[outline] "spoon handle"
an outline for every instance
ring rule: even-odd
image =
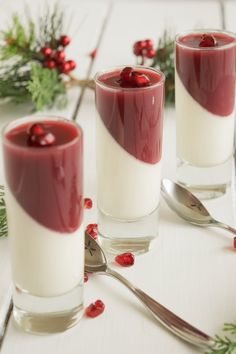
[[[159,322],[172,332],[177,336],[186,341],[199,347],[203,348],[210,347],[214,345],[214,340],[209,336],[199,330],[186,322],[166,308],[160,304],[140,289],[137,288],[121,275],[113,270],[109,268],[107,268],[106,274],[113,277],[117,279],[127,287],[143,304]]]
[[[236,237],[236,229],[224,223],[217,221],[212,225],[215,226],[225,229],[230,232],[234,234]]]

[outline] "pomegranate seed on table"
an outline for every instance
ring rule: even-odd
[[[124,267],[132,266],[133,265],[135,260],[135,256],[131,253],[127,252],[116,256],[115,259],[116,262],[120,265]]]
[[[93,203],[91,199],[89,198],[84,198],[84,208],[87,209],[91,209],[93,205]]]
[[[236,237],[234,237],[233,242],[234,248],[236,251]]]
[[[96,300],[95,302],[90,304],[85,310],[85,313],[87,317],[94,318],[100,315],[104,312],[105,306],[105,304],[100,300]]]
[[[84,283],[86,283],[87,282],[89,278],[88,279],[88,274],[86,273],[84,273]]]
[[[87,225],[85,232],[86,230],[86,234],[87,233],[93,238],[96,240],[98,235],[98,226],[95,222],[95,224],[91,224]]]
[[[211,34],[203,34],[199,43],[199,47],[212,47],[216,46],[216,41],[215,37]]]

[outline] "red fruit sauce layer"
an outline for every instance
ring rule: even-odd
[[[157,85],[163,79],[159,74],[154,71],[146,69],[135,68],[135,70],[147,76],[150,81],[150,86],[146,87],[132,88],[122,88],[119,83],[120,75],[120,70],[116,70],[108,73],[102,74],[98,79],[100,83],[96,87],[96,105],[100,116],[105,126],[113,137],[125,150],[136,158],[147,163],[154,164],[161,160],[162,146],[163,114],[162,116],[164,98],[164,81]]]
[[[201,33],[185,35],[179,38],[176,47],[176,66],[177,72],[184,86],[191,96],[203,107],[212,113],[221,116],[227,116],[232,113],[235,103],[236,66],[236,50],[235,45],[228,45],[236,40],[228,34],[217,33],[212,33],[216,40],[216,46],[212,47],[198,47],[202,37]]]
[[[4,159],[7,183],[12,193],[18,202],[22,207],[31,217],[44,226],[52,230],[62,233],[70,233],[75,231],[80,225],[82,221],[83,211],[83,176],[82,159],[83,149],[82,132],[78,132],[74,125],[61,121],[55,121],[45,120],[43,123],[46,129],[55,135],[56,141],[54,147],[31,147],[27,146],[28,132],[32,123],[24,123],[6,133],[4,144]]]

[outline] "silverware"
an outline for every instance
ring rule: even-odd
[[[103,274],[114,277],[126,286],[143,304],[156,319],[169,330],[182,339],[190,343],[202,348],[210,347],[214,344],[214,340],[209,336],[186,322],[146,294],[141,290],[133,285],[129,281],[109,267],[104,253],[103,251],[96,241],[85,232],[85,271],[89,273]]]
[[[209,227],[217,227],[225,229],[230,232],[236,235],[236,229],[222,222],[218,221],[213,218],[205,207],[198,198],[193,195],[190,191],[178,184],[168,179],[163,179],[161,185],[162,195],[170,208],[175,211],[177,215],[178,215],[185,220],[193,224],[198,226]]]

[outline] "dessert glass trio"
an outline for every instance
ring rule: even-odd
[[[60,118],[34,116],[19,119],[7,125],[3,132],[3,147],[6,183],[6,197],[13,283],[14,319],[19,326],[28,332],[49,333],[63,331],[76,324],[82,315],[84,270],[83,187],[83,135],[81,129],[76,123]],[[158,215],[160,195],[163,118],[165,76],[158,70],[140,66],[116,68],[98,73],[95,77],[96,87],[95,91],[97,112],[96,131],[98,224],[100,240],[108,252],[118,253],[126,251],[141,253],[148,251],[151,242],[158,235]],[[179,34],[176,38],[176,124],[178,164],[177,169],[177,180],[204,198],[211,198],[224,193],[230,181],[233,161],[236,70],[236,38],[233,33],[211,30],[200,30]]]

